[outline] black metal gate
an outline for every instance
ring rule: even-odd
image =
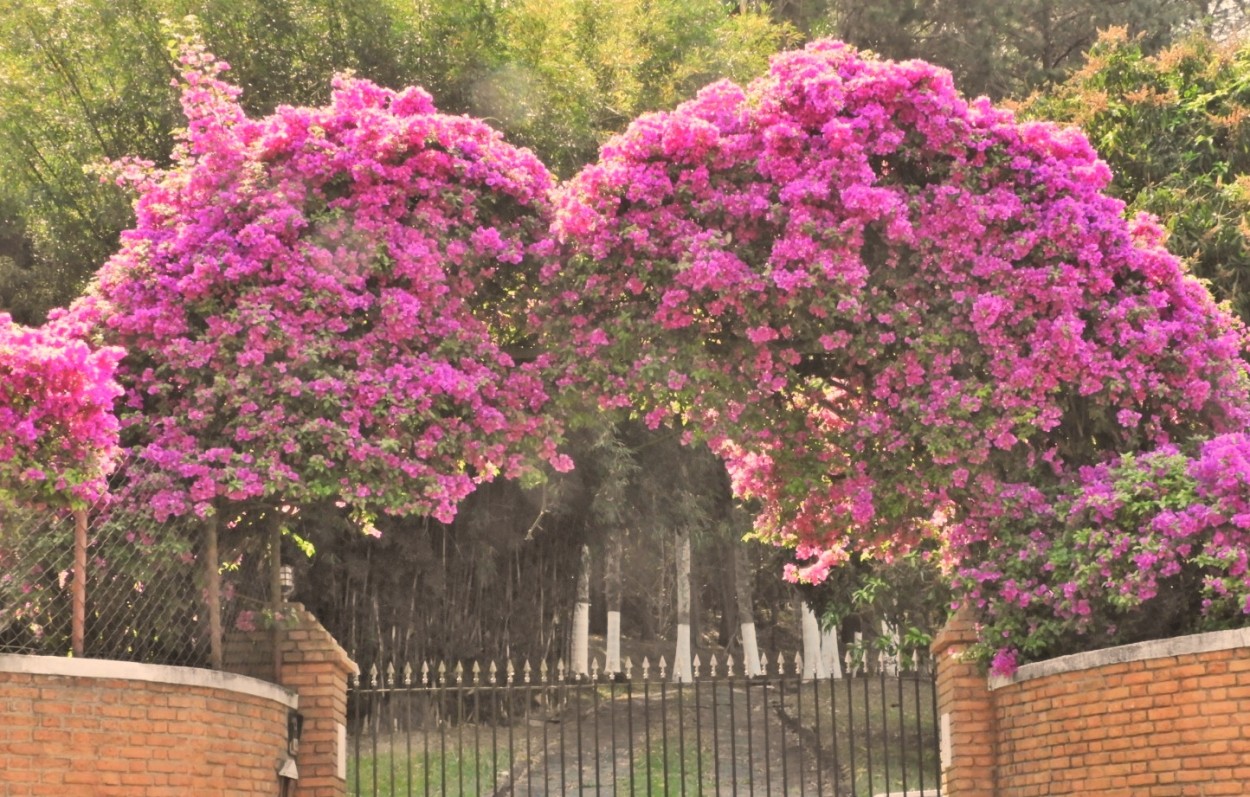
[[[818,679],[801,677],[802,667],[796,656],[792,668],[775,659],[772,673],[746,678],[729,662],[694,663],[694,677],[677,684],[663,659],[608,676],[595,664],[586,675],[573,675],[562,666],[463,665],[373,670],[349,691],[350,751],[347,792],[354,797],[410,797],[429,795],[647,795],[802,795],[846,797],[935,797],[940,794],[935,687],[929,667]]]

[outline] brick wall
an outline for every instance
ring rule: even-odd
[[[167,797],[193,795],[253,797],[278,795],[277,769],[286,751],[288,709],[297,702],[288,691],[230,674],[184,668],[60,658],[0,655],[0,797],[51,795],[58,797]]]
[[[985,738],[971,741],[980,750],[988,738],[994,745],[993,767],[983,777],[994,784],[992,791],[963,791],[953,781],[943,793],[953,797],[988,794],[994,797],[1032,797],[1036,795],[1138,795],[1145,797],[1244,795],[1250,792],[1250,630],[1204,634],[1121,647],[1024,666],[1012,679],[989,679],[981,695],[972,695],[973,706],[982,706],[987,695],[993,708],[993,725]],[[950,742],[955,752],[964,742],[952,731]],[[953,680],[963,672],[943,664]]]

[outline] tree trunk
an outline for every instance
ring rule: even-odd
[[[623,541],[624,529],[618,527],[612,529],[609,534],[607,556],[604,563],[605,575],[605,599],[607,606],[606,652],[605,673],[611,675],[621,672],[620,637],[622,587],[621,582],[621,561],[624,549]]]
[[[743,671],[749,677],[762,674],[760,666],[760,657],[756,634],[753,607],[753,596],[751,572],[748,559],[749,551],[745,543],[739,541],[734,544],[732,551],[737,609],[741,624],[743,651]]]
[[[690,533],[688,527],[682,526],[677,530],[676,561],[677,580],[676,585],[677,643],[675,659],[673,665],[673,681],[678,682],[689,682],[691,678],[691,627],[690,623],[691,603],[690,589],[691,557]]]
[[[204,565],[205,572],[207,612],[209,620],[210,652],[210,665],[212,669],[219,670],[223,668],[223,652],[222,648],[223,634],[220,594],[221,594],[221,581],[219,559],[218,519],[215,506],[213,512],[204,519],[205,546]]]
[[[843,677],[842,664],[838,640],[838,630],[835,626],[822,632],[820,648],[821,657],[829,677],[839,679]]]
[[[802,676],[805,680],[816,679],[824,679],[828,677],[828,672],[821,654],[821,636],[817,619],[809,604],[805,601],[801,601],[800,605],[803,646],[803,669]]]
[[[718,631],[718,642],[721,647],[728,647],[733,639],[740,631],[736,591],[736,574],[731,570],[727,577],[716,578],[714,582],[716,586],[721,611],[719,616]],[[717,562],[729,561],[733,568],[737,548],[741,545],[740,541],[731,537],[727,537],[718,543]]]
[[[590,604],[589,600],[591,560],[589,546],[583,545],[581,551],[581,558],[577,586],[577,596],[574,613],[572,633],[572,671],[575,676],[584,676],[589,674],[589,630]]]
[[[272,509],[268,520],[269,530],[269,540],[268,559],[270,583],[269,594],[271,609],[273,615],[272,636],[272,661],[275,683],[281,684],[283,664],[282,644],[284,637],[284,626],[282,619],[284,604],[281,585],[281,550],[282,526],[276,511]],[[383,637],[379,629],[379,638]]]
[[[87,509],[75,509],[73,514],[75,528],[72,591],[71,636],[71,647],[73,655],[80,658],[84,656],[85,644],[86,594],[87,564],[87,532],[88,516]]]

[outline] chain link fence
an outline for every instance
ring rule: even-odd
[[[208,668],[213,662],[208,582],[210,573],[202,521],[193,517],[159,522],[132,490],[124,500],[102,500],[87,511],[87,547],[82,649],[84,657]],[[73,650],[75,515],[71,512],[0,503],[0,653],[65,656]],[[274,680],[273,627],[279,620],[272,609],[268,544],[244,518],[220,525],[219,560],[222,669]],[[141,481],[145,464],[133,458],[124,461],[110,479],[111,496]]]

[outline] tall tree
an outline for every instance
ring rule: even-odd
[[[1127,26],[1148,50],[1157,50],[1188,28],[1210,23],[1227,27],[1238,9],[1200,0],[1014,0],[793,0],[776,4],[776,13],[804,29],[830,35],[893,59],[919,58],[951,69],[962,92],[969,96],[984,94],[997,98],[1022,94],[1039,85],[1059,79],[1080,65],[1083,53],[1094,43],[1098,30],[1112,26]]]

